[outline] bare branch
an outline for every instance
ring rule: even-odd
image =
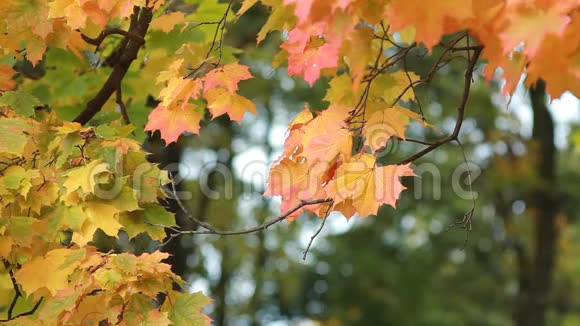
[[[130,124],[130,120],[127,112],[127,108],[123,100],[122,95],[121,85],[118,85],[118,87],[115,93],[116,93],[116,102],[119,106],[123,120],[126,125]]]
[[[455,227],[459,227],[463,228],[466,232],[466,237],[464,247],[467,245],[469,239],[469,235],[472,230],[473,215],[475,211],[476,205],[476,200],[475,195],[472,188],[472,175],[464,148],[462,144],[459,139],[455,139],[459,146],[460,146],[464,161],[466,165],[468,178],[468,183],[471,196],[472,204],[471,208],[466,212],[462,218],[456,221],[448,227],[446,231],[453,229]]]
[[[458,140],[458,136],[461,129],[464,118],[465,110],[469,96],[473,73],[475,65],[478,60],[483,48],[482,45],[474,50],[473,56],[470,59],[464,77],[464,88],[461,100],[457,110],[456,123],[452,134],[447,137],[434,142],[423,150],[401,161],[396,164],[403,164],[411,162],[427,154],[442,145],[455,140]]]
[[[307,255],[315,238],[319,235],[323,228],[325,224],[325,222],[329,214],[332,207],[333,202],[330,202],[330,203],[324,214],[321,224],[317,231],[312,235],[308,244],[306,248],[303,253],[303,260],[306,260]]]
[[[286,219],[290,215],[305,206],[314,205],[324,203],[329,203],[333,201],[332,199],[329,198],[325,199],[320,199],[305,201],[303,201],[283,214],[276,218],[250,228],[239,230],[234,230],[230,231],[226,230],[219,230],[212,226],[210,226],[206,223],[204,227],[209,226],[211,230],[200,231],[190,230],[179,230],[178,228],[159,224],[149,224],[149,225],[168,228],[176,232],[168,237],[170,238],[160,245],[161,246],[167,244],[172,239],[180,235],[186,234],[227,235],[240,235],[258,232],[265,230],[269,227]]]

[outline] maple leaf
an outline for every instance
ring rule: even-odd
[[[26,169],[18,165],[14,165],[10,166],[4,171],[6,173],[0,179],[6,189],[15,190],[18,194],[22,196],[26,199],[30,190],[32,186],[31,180],[40,176],[39,170],[31,169]]]
[[[66,17],[68,25],[73,29],[78,29],[85,26],[87,18],[87,14],[82,8],[80,2],[76,2],[68,0],[56,0],[50,3],[49,2],[49,7],[48,18],[57,18]]]
[[[204,92],[221,86],[226,88],[230,92],[237,92],[239,81],[253,78],[248,67],[235,62],[209,71],[203,78],[204,88]]]
[[[85,256],[85,249],[53,249],[44,256],[37,257],[27,262],[15,273],[15,277],[26,293],[31,294],[42,288],[46,288],[54,296],[59,289],[68,288],[68,278],[78,266],[80,262]]]
[[[337,159],[344,161],[348,160],[351,156],[353,135],[350,131],[343,129],[336,129],[331,132],[326,133],[312,138],[309,142],[304,145],[303,152],[299,155],[306,157],[309,167],[320,162],[330,163]]]
[[[246,112],[256,113],[256,108],[254,103],[248,99],[235,93],[232,93],[226,89],[221,87],[211,89],[205,92],[204,95],[208,103],[208,108],[214,118],[227,113],[231,120],[240,122]]]
[[[198,110],[197,106],[188,102],[186,105],[179,109],[167,109],[161,103],[149,114],[148,122],[145,127],[145,130],[152,131],[159,130],[161,134],[161,138],[165,140],[166,144],[169,144],[176,141],[183,132],[199,133],[199,124],[203,116]]]
[[[177,25],[185,23],[189,21],[186,18],[184,13],[179,11],[175,11],[161,16],[153,20],[150,25],[152,29],[158,29],[166,33],[170,32]]]
[[[158,310],[151,310],[151,298],[143,295],[133,295],[129,300],[124,317],[124,321],[126,321],[126,325],[155,326],[168,326],[173,324],[168,317],[168,312],[161,312]]]
[[[280,5],[281,0],[275,0],[271,2],[270,7],[272,7],[272,11],[262,29],[258,32],[256,41],[258,45],[260,43],[263,41],[270,31],[275,30],[289,30],[295,25],[296,17],[293,12],[289,10],[285,7]]]
[[[472,7],[472,0],[457,0],[435,1],[411,0],[393,0],[387,7],[385,14],[392,29],[397,31],[411,25],[415,26],[416,34],[416,40],[425,44],[430,49],[437,44],[442,36],[446,33],[451,31],[446,26],[446,21],[451,20],[457,23],[469,19],[473,16]],[[452,30],[459,30],[456,25]]]
[[[0,96],[0,105],[5,105],[10,107],[16,111],[19,115],[28,116],[34,115],[34,108],[41,105],[41,102],[35,97],[27,93],[18,91],[11,91],[5,92]]]
[[[350,117],[350,108],[345,106],[332,104],[326,109],[321,112],[313,119],[306,124],[305,124],[304,128],[310,135],[305,142],[309,141],[312,136],[326,132],[331,132],[338,128],[346,128],[348,127],[345,121],[347,119]]]
[[[305,108],[290,122],[288,129],[288,131],[298,129],[300,128],[313,119],[314,117],[308,106],[308,104],[305,104]]]
[[[379,207],[383,204],[387,204],[394,207],[400,194],[405,188],[400,182],[400,177],[405,176],[414,176],[413,172],[410,167],[410,163],[403,165],[389,165],[379,167],[375,166],[376,158],[369,154],[364,153],[352,158],[350,162],[344,163],[338,167],[335,178],[329,182],[325,188],[329,196],[334,199],[336,203],[340,203],[346,200],[352,200],[352,206],[360,216],[365,216],[376,214]]]
[[[172,298],[172,303],[171,307],[167,306],[169,313],[169,319],[176,325],[205,325],[210,323],[211,319],[206,315],[200,312],[202,308],[213,301],[199,292],[194,293],[181,293],[176,298]]]
[[[350,34],[350,38],[346,42],[347,47],[345,51],[346,55],[346,59],[350,68],[351,74],[353,77],[354,81],[351,86],[355,88],[359,84],[365,73],[367,65],[371,62],[373,58],[372,51],[361,51],[361,49],[372,49],[372,41],[374,36],[372,28],[357,28]]]
[[[75,191],[80,188],[84,194],[88,194],[93,192],[97,182],[95,179],[100,173],[108,172],[108,165],[100,160],[95,160],[84,166],[79,167],[72,169],[65,173],[66,179],[62,185],[67,189],[67,195]]]
[[[306,200],[314,198],[323,197],[322,189],[319,182],[316,178],[312,178],[314,174],[314,170],[309,169],[304,161],[298,162],[285,158],[270,169],[270,173],[267,182],[267,186],[264,196],[274,196],[278,195],[286,198],[299,200]]]
[[[13,154],[21,157],[27,142],[30,140],[29,134],[32,129],[30,122],[20,118],[15,117],[13,118],[0,118],[0,140],[0,153]]]
[[[394,107],[382,109],[371,115],[371,116],[364,125],[362,134],[365,138],[365,145],[370,147],[370,149],[374,152],[385,146],[388,140],[395,136],[405,139],[405,130],[411,119],[420,120],[421,117],[417,114],[407,109],[397,106]]]
[[[306,22],[310,14],[311,8],[314,1],[315,0],[284,0],[284,5],[295,4],[295,8],[294,13],[298,19],[299,22],[302,23]]]
[[[285,158],[281,158],[270,170],[269,176],[264,196],[282,196],[281,211],[285,212],[299,204],[304,200],[323,198],[327,197],[321,185],[321,181],[324,174],[328,169],[328,162],[320,162],[310,167],[302,160],[298,162]],[[295,218],[305,211],[316,212],[321,204],[305,206],[289,215],[287,219],[291,220]]]
[[[338,105],[348,107],[355,107],[357,99],[360,95],[359,92],[355,92],[352,87],[353,83],[351,76],[345,73],[335,77],[331,79],[324,100],[329,102],[334,105]]]
[[[76,302],[80,295],[80,294],[71,288],[65,288],[57,291],[56,296],[46,299],[39,313],[39,318],[45,322],[56,321],[56,318],[64,311],[68,311],[73,310]]]
[[[340,43],[336,42],[329,42],[317,47],[308,47],[304,50],[300,50],[300,42],[296,43],[284,43],[281,47],[287,50],[289,54],[288,61],[288,73],[291,75],[303,76],[305,81],[306,81],[312,86],[316,80],[320,77],[320,71],[325,68],[332,68],[337,66]]]
[[[566,12],[560,12],[559,8],[555,7],[550,7],[549,11],[541,8],[533,8],[523,5],[521,5],[516,8],[512,9],[509,15],[505,15],[508,25],[499,35],[503,42],[504,53],[510,51],[522,42],[525,44],[523,51],[528,56],[533,57],[546,36],[552,34],[561,36],[564,32],[571,20]],[[505,9],[510,11],[510,8]]]
[[[400,97],[400,100],[405,101],[414,100],[414,95],[410,87],[408,87],[410,83],[420,80],[419,76],[412,72],[398,71],[390,74],[382,74],[376,77],[373,81],[370,92],[372,97],[382,98],[387,104],[395,104],[394,100]]]
[[[152,226],[152,224],[156,224],[168,226],[175,226],[175,216],[160,206],[151,204],[146,206],[142,210],[130,212],[124,212],[119,214],[119,222],[123,225],[123,229],[126,231],[129,238],[133,238],[139,234],[145,232],[154,240],[163,240],[166,236],[165,230],[162,227]]]
[[[541,78],[546,81],[546,90],[554,98],[560,97],[565,91],[570,91],[578,97],[580,94],[580,65],[576,64],[576,69],[570,68],[575,66],[574,62],[580,62],[577,50],[577,45],[580,44],[580,13],[576,12],[573,16],[572,22],[567,28],[563,36],[551,35],[547,35],[527,68],[527,72],[526,85],[532,85]],[[553,50],[558,48],[558,52]]]
[[[243,0],[241,6],[235,14],[239,16],[242,15],[259,1],[257,0]]]
[[[115,237],[122,226],[118,221],[117,214],[121,211],[105,201],[100,201],[94,200],[92,201],[87,201],[83,202],[83,212],[86,219],[79,231],[73,234],[73,242],[77,243],[79,246],[83,246],[87,243],[92,240],[94,234],[97,229],[101,229],[107,235]]]
[[[8,91],[13,89],[16,84],[16,81],[12,78],[16,73],[16,72],[10,65],[4,64],[0,64],[0,91]]]

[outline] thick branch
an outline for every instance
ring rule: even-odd
[[[144,7],[143,8],[135,7],[131,19],[131,25],[125,37],[127,44],[115,65],[108,79],[94,98],[88,102],[85,110],[76,117],[73,121],[84,125],[101,110],[103,106],[108,100],[114,92],[120,89],[121,83],[131,64],[137,57],[138,51],[144,43],[144,38],[146,34],[152,18],[152,9]],[[103,34],[103,38],[108,34]]]
[[[103,30],[96,38],[92,38],[86,35],[81,34],[82,39],[86,42],[92,45],[95,45],[98,49],[101,44],[107,36],[112,35],[121,35],[140,43],[144,45],[145,41],[143,37],[134,33],[118,28],[110,28],[112,29]]]

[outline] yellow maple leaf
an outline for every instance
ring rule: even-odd
[[[232,93],[226,89],[221,87],[208,90],[204,94],[208,102],[208,107],[214,118],[227,113],[231,120],[240,122],[246,112],[256,113],[256,108],[254,103],[248,99],[236,93]]]
[[[67,195],[75,191],[80,188],[84,194],[88,194],[93,192],[97,182],[95,179],[95,177],[104,172],[108,172],[107,165],[106,163],[102,163],[101,160],[95,160],[84,166],[79,167],[72,169],[65,173],[66,179],[63,183],[63,186],[67,189],[66,193]]]
[[[153,29],[158,29],[166,33],[170,32],[176,25],[186,23],[187,20],[183,12],[176,11],[166,14],[154,19],[151,23],[150,27]]]
[[[352,206],[360,216],[365,216],[376,214],[379,207],[383,204],[387,204],[395,207],[399,195],[405,188],[400,182],[399,178],[403,176],[410,176],[414,175],[409,164],[401,165],[375,166],[376,158],[369,154],[364,153],[354,157],[350,161],[339,166],[337,170],[335,179],[331,180],[326,188],[328,195],[334,199],[337,204],[347,200],[352,200]]]
[[[112,236],[117,236],[118,232],[122,227],[118,220],[119,209],[118,209],[106,201],[88,201],[83,203],[83,211],[86,217],[87,217],[79,231],[73,233],[72,241],[82,246],[91,241],[96,230],[101,229],[106,234]]]
[[[22,268],[15,273],[15,278],[22,287],[25,292],[29,295],[34,293],[40,289],[45,288],[53,295],[60,289],[69,287],[68,278],[78,266],[85,255],[85,249],[55,249],[50,251],[44,256],[36,257],[29,261],[23,264]]]
[[[407,109],[397,106],[383,109],[372,114],[363,127],[363,135],[365,138],[365,145],[370,147],[373,152],[375,152],[384,146],[385,146],[388,140],[395,136],[405,139],[405,130],[411,119],[420,120],[420,115],[417,114]]]

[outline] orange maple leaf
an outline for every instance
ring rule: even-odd
[[[409,26],[414,26],[416,30],[416,40],[425,44],[430,49],[437,44],[444,34],[460,29],[462,21],[469,19],[473,16],[471,0],[456,0],[434,1],[412,0],[394,0],[387,7],[385,14],[388,18],[388,22],[393,30],[397,31]],[[447,25],[452,21],[453,29]]]
[[[204,90],[207,91],[220,87],[224,87],[231,92],[236,92],[238,89],[238,85],[239,81],[253,78],[248,67],[235,62],[212,70],[207,73],[203,78],[204,86]]]
[[[0,91],[8,91],[13,89],[16,84],[16,81],[12,78],[16,72],[10,65],[4,64],[0,64]]]
[[[281,211],[285,212],[299,204],[304,200],[318,199],[327,197],[321,185],[321,178],[328,169],[328,166],[322,162],[321,163],[309,168],[303,159],[299,161],[291,160],[287,158],[283,158],[270,169],[270,174],[267,183],[267,187],[264,196],[282,196]],[[317,212],[322,204],[305,206],[298,210],[288,216],[289,219],[293,219],[305,211]]]
[[[160,104],[150,113],[145,130],[152,131],[159,130],[161,134],[161,138],[165,140],[166,144],[176,141],[183,132],[199,133],[199,123],[203,116],[202,113],[198,112],[196,104],[187,103],[180,108],[169,109]]]

